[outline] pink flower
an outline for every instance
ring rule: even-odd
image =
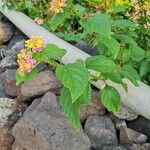
[[[32,71],[32,70],[35,66],[36,62],[37,61],[33,59],[31,55],[28,54],[23,51],[22,50],[20,54],[18,54],[18,60],[17,61],[19,65],[19,70],[20,74],[28,73]]]

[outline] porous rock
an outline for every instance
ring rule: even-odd
[[[13,135],[15,138],[15,142],[14,142],[12,150],[25,150],[23,149],[30,150],[82,150],[90,150],[91,145],[90,144],[89,138],[83,133],[82,128],[80,132],[81,133],[79,133],[73,129],[70,123],[66,117],[65,117],[63,112],[57,102],[56,97],[53,93],[49,92],[42,97],[42,99],[38,99],[35,101],[33,101],[32,105],[28,108],[24,115],[17,123],[14,127],[13,130]]]
[[[0,45],[1,45],[6,42],[10,40],[14,33],[14,28],[12,24],[8,23],[4,23],[0,22]]]
[[[115,114],[110,113],[106,115],[111,119],[115,126],[116,130],[120,130],[122,128],[126,128],[127,126],[126,122],[124,120],[120,119],[115,116],[113,115]]]
[[[150,142],[150,120],[147,119],[141,116],[139,117],[137,117],[139,118],[131,122],[128,122],[128,128],[132,128],[131,129],[141,133],[147,136],[148,138],[148,142]]]
[[[19,93],[20,87],[16,85],[16,80],[15,75],[16,69],[7,69],[2,75],[2,81],[5,88],[5,92],[7,96],[13,97],[17,97],[18,93]]]
[[[86,134],[87,134],[91,141],[92,147],[95,149],[102,149],[102,147],[110,145],[112,145],[116,146],[118,143],[116,132],[116,131],[112,122],[111,119],[105,116],[105,117],[96,116],[92,116],[88,118],[85,124],[85,126],[84,130]]]
[[[97,115],[102,116],[105,114],[106,110],[102,104],[100,100],[99,93],[98,91],[94,90],[92,92],[91,100],[92,99],[90,104],[89,105],[85,105],[81,106],[80,113],[80,119],[82,123],[84,123],[88,117],[94,115],[99,116]]]
[[[6,47],[2,48],[1,53],[2,55],[6,57],[11,55],[12,57],[12,54],[15,58],[19,52],[24,48],[25,39],[24,36],[20,35],[15,35],[17,36],[13,36],[13,37],[10,41],[8,45]]]
[[[3,51],[5,51],[5,47],[7,46],[3,45],[1,46],[0,47],[0,60],[2,60],[4,58]]]
[[[75,44],[75,48],[76,47],[89,54],[93,56],[98,54],[98,52],[97,48],[90,44],[88,44],[84,42],[79,42]]]
[[[105,148],[104,146],[102,150],[128,150],[126,147],[122,146],[105,146]]]
[[[18,65],[14,57],[10,56],[6,57],[5,57],[1,60],[0,65],[0,73],[1,73],[8,69],[17,69],[18,67]]]
[[[0,98],[3,97],[7,97],[5,92],[5,88],[2,81],[1,76],[0,74]]]
[[[121,129],[120,130],[120,137],[119,138],[120,144],[124,145],[131,144],[139,144],[146,143],[147,139],[147,135],[146,137],[145,135],[140,133],[128,128],[123,128]]]
[[[11,150],[11,149],[14,139],[12,135],[12,128],[13,126],[21,116],[26,108],[26,106],[17,102],[15,99],[1,98],[0,99],[0,149],[3,150]]]
[[[138,116],[138,115],[126,106],[122,104],[121,103],[119,112],[113,114],[120,119],[122,119],[130,121],[135,120]]]
[[[31,99],[35,98],[44,94],[48,91],[52,91],[56,93],[59,93],[61,85],[60,84],[56,78],[53,72],[48,70],[41,72],[36,75],[33,79],[25,82],[21,85],[19,96],[18,95],[19,100],[23,101],[27,101]]]
[[[150,143],[146,143],[144,144],[134,144],[131,146],[127,146],[127,150],[150,150]]]

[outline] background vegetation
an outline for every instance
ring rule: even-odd
[[[115,88],[108,85],[107,84],[106,80],[109,79],[116,83],[121,84],[126,91],[127,87],[122,78],[128,78],[133,84],[138,85],[137,81],[141,80],[147,84],[150,84],[150,31],[149,26],[150,21],[149,0],[141,1],[117,0],[113,1],[109,0],[75,0],[77,1],[69,0],[55,0],[49,1],[43,0],[35,1],[31,0],[27,1],[4,0],[4,7],[6,6],[11,9],[15,9],[23,12],[35,20],[35,22],[41,25],[58,36],[71,43],[84,42],[90,44],[97,49],[99,54],[88,58],[84,61],[79,60],[75,63],[63,65],[56,62],[65,54],[63,50],[54,45],[48,45],[39,51],[34,52],[35,48],[38,48],[35,41],[39,44],[39,40],[43,39],[34,37],[29,40],[29,44],[23,57],[32,59],[32,62],[37,62],[37,64],[44,62],[55,67],[56,69],[56,76],[64,86],[60,95],[60,102],[64,110],[64,111],[71,121],[74,127],[79,130],[80,124],[79,110],[81,105],[90,103],[91,91],[91,81],[100,80],[104,82],[105,86],[101,91],[101,100],[104,106],[110,111],[115,112],[119,111],[120,96],[118,92]],[[18,84],[37,74],[36,67],[29,63],[33,68],[31,71],[22,75],[17,72],[16,76]],[[89,74],[88,69],[97,71],[98,73],[94,75]],[[20,62],[24,62],[21,58]]]

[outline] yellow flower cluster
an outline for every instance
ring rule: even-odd
[[[63,12],[63,10],[66,5],[66,0],[52,0],[50,4],[50,10],[54,13],[58,13]]]
[[[25,46],[30,49],[32,49],[33,52],[38,52],[42,51],[43,47],[47,46],[46,45],[46,43],[42,36],[32,36],[29,40],[25,41]]]

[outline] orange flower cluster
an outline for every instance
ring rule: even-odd
[[[32,70],[36,65],[36,60],[32,58],[33,53],[41,52],[46,45],[47,44],[45,40],[44,40],[42,36],[32,36],[30,39],[25,41],[25,49],[22,50],[18,55],[18,59],[17,61],[19,65],[19,71],[20,75],[25,75],[23,74],[28,73],[32,71]]]
[[[18,54],[18,60],[17,61],[19,65],[19,71],[22,76],[24,73],[28,73],[31,72],[31,71],[34,67],[36,63],[37,62],[33,59],[31,55],[26,53],[25,51],[20,51],[22,52]]]

